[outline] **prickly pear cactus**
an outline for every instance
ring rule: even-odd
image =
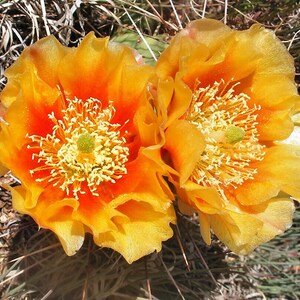
[[[121,33],[119,33],[112,38],[112,41],[124,44],[138,51],[139,54],[142,55],[144,62],[147,64],[153,65],[156,62],[154,57],[158,58],[160,54],[168,45],[166,41],[166,35],[159,35],[152,37],[147,36],[143,36],[143,40],[140,35],[136,33],[128,31],[124,31]]]

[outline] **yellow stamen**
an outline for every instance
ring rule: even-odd
[[[102,104],[98,99],[90,98],[85,101],[76,98],[73,100],[66,100],[67,107],[62,110],[63,117],[59,120],[55,117],[54,113],[49,114],[49,118],[54,124],[52,133],[48,134],[44,137],[33,135],[27,137],[32,140],[27,148],[37,149],[39,153],[34,153],[32,159],[37,159],[40,166],[29,172],[33,175],[41,171],[47,171],[51,174],[40,178],[37,176],[36,182],[42,182],[47,181],[55,186],[58,186],[69,194],[71,189],[75,198],[78,199],[78,193],[83,193],[81,184],[86,183],[92,194],[98,196],[97,190],[100,184],[106,182],[114,183],[128,172],[125,165],[128,160],[129,152],[129,148],[125,146],[126,142],[125,138],[121,136],[120,129],[121,125],[116,123],[111,123],[115,110],[111,102],[106,109],[102,109]]]
[[[195,91],[193,95],[193,101],[186,115],[186,119],[197,127],[204,136],[206,144],[205,149],[196,167],[191,176],[191,180],[203,186],[216,187],[221,195],[226,199],[226,192],[230,186],[236,188],[248,179],[252,179],[257,170],[251,166],[252,162],[259,161],[264,158],[264,146],[259,143],[256,118],[260,107],[256,106],[251,108],[248,106],[249,96],[245,94],[235,94],[234,86],[225,92],[224,80],[219,83],[216,81],[212,87],[200,88]]]

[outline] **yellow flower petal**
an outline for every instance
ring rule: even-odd
[[[180,178],[180,186],[187,181],[195,167],[197,162],[200,158],[201,154],[204,149],[204,141],[202,136],[200,132],[192,125],[185,121],[174,121],[168,128],[166,131],[166,141],[165,148],[170,154],[175,169],[179,172]],[[190,132],[187,136],[186,132]]]
[[[211,232],[210,227],[209,218],[206,214],[202,213],[199,210],[199,216],[200,232],[203,239],[206,244],[209,245],[211,244]]]
[[[279,110],[275,111],[264,109],[262,113],[258,117],[258,129],[261,140],[270,141],[279,140],[283,140],[287,138],[292,132],[294,127],[294,124],[290,117],[291,112],[288,110]]]
[[[170,238],[173,234],[172,229],[167,225],[175,219],[173,208],[169,207],[166,211],[162,212],[156,211],[148,204],[144,202],[128,201],[117,208],[126,217],[120,218],[115,218],[114,221],[118,230],[111,231],[100,235],[94,235],[95,243],[101,246],[109,247],[121,253],[129,264],[145,255],[149,254],[155,251],[159,252],[162,246],[160,242]]]
[[[39,227],[52,230],[58,237],[67,255],[74,255],[79,250],[83,243],[85,232],[83,224],[77,221],[74,221],[71,217],[72,211],[78,207],[78,202],[74,199],[68,199],[57,201],[52,204],[48,205],[44,202],[46,201],[40,202],[32,209],[25,206],[28,191],[27,191],[21,186],[10,188],[12,195],[14,208],[21,213],[28,214],[35,219]]]
[[[198,59],[194,59],[194,63],[208,60],[211,54],[209,50],[206,46],[209,44],[214,42],[218,36],[226,36],[230,29],[220,22],[213,20],[199,20],[190,23],[186,29],[177,34],[176,39],[170,42],[170,46],[160,55],[156,68],[160,77],[170,76],[175,77],[180,68],[184,63],[183,61],[192,55]],[[200,26],[201,30],[198,30]]]
[[[219,215],[213,215],[209,216],[210,223],[213,230],[219,239],[227,245],[230,249],[236,253],[244,255],[249,253],[254,250],[257,246],[270,240],[275,236],[282,233],[291,226],[294,209],[293,201],[289,199],[278,198],[276,199],[272,199],[260,205],[244,207],[244,210],[236,210],[238,209],[224,211],[224,213]]]
[[[179,197],[182,200],[187,204],[191,206],[195,212],[202,212],[208,214],[214,214],[218,213],[223,210],[224,204],[224,200],[223,202],[215,188],[211,188],[203,187],[191,181],[187,181],[181,188],[177,186],[176,182],[174,183]]]
[[[300,156],[300,148],[289,145],[277,145],[279,146],[274,146],[268,149],[264,160],[257,164],[257,168],[259,171],[254,180],[249,180],[235,190],[235,197],[242,205],[252,205],[259,204],[269,199],[278,195],[280,191],[282,191],[292,196],[296,199],[300,200],[300,172],[299,168]]]
[[[50,87],[55,89],[59,82],[57,74],[60,62],[62,58],[69,50],[68,48],[62,46],[52,35],[47,38],[40,40],[30,47],[25,49],[18,60],[8,69],[5,72],[8,82],[1,94],[0,101],[7,109],[14,101],[24,96],[22,95],[25,91],[35,96],[38,94],[31,88],[40,82],[38,81],[45,81]],[[22,93],[19,92],[23,89]],[[34,76],[30,76],[34,73]]]
[[[71,256],[75,254],[81,247],[84,241],[85,231],[84,225],[80,222],[73,220],[71,216],[74,209],[76,209],[79,203],[74,199],[66,199],[57,202],[47,207],[47,212],[39,222],[40,226],[51,230],[57,235],[67,255]]]

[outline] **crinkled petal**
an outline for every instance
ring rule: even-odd
[[[130,263],[154,251],[160,251],[162,246],[162,242],[172,237],[173,232],[170,226],[170,222],[174,223],[175,217],[174,211],[172,206],[163,211],[156,211],[147,202],[131,200],[133,201],[126,201],[124,204],[119,206],[117,210],[122,213],[123,217],[117,217],[113,219],[115,225],[117,229],[109,232],[94,236],[95,243],[101,246],[109,247],[121,253],[128,263]]]
[[[290,135],[294,128],[294,124],[290,116],[291,114],[289,110],[278,110],[262,109],[258,116],[257,120],[258,124],[257,126],[260,140],[270,141],[279,140],[284,140]]]
[[[186,121],[182,120],[180,121],[175,121],[170,125],[166,131],[166,141],[165,148],[170,154],[173,166],[179,173],[180,179],[180,185],[184,184],[191,175],[196,165],[200,158],[205,146],[203,136],[197,128]]]
[[[186,204],[190,205],[193,210],[198,212],[202,212],[208,214],[215,214],[222,210],[224,206],[224,201],[220,197],[216,189],[214,188],[209,188],[201,186],[191,181],[187,181],[182,187],[178,187],[175,182],[175,186],[177,190],[178,195]]]
[[[270,240],[277,235],[282,233],[291,226],[294,209],[293,201],[289,199],[278,198],[276,199],[271,199],[260,205],[250,206],[241,208],[241,210],[234,209],[234,210],[229,209],[223,212],[223,214],[209,216],[209,221],[214,232],[221,241],[227,245],[230,249],[236,253],[244,255],[248,254],[256,248],[257,246]]]
[[[263,108],[259,114],[261,121],[259,125],[260,139],[270,141],[287,139],[292,130],[291,113],[296,103],[299,99],[294,81],[295,71],[292,58],[282,43],[272,32],[254,24],[249,30],[241,31],[232,30],[222,23],[215,20],[204,20],[191,21],[187,27],[176,35],[171,42],[169,47],[163,52],[158,61],[157,66],[158,75],[162,77],[170,76],[174,78],[180,74],[180,78],[193,91],[198,87],[206,87],[222,80],[228,85],[238,83],[235,89],[236,93],[245,93],[250,96],[249,105],[258,105]],[[169,107],[169,115],[172,115],[172,107]]]
[[[286,139],[280,142],[283,144],[291,145],[300,146],[300,128],[299,126],[295,126],[293,131],[290,136]]]
[[[109,226],[107,227],[101,225],[106,220],[110,220],[115,216],[119,216],[118,209],[119,205],[123,205],[128,201],[143,201],[153,207],[153,210],[162,212],[168,209],[172,200],[171,195],[167,193],[162,183],[161,178],[165,171],[162,165],[158,164],[142,154],[133,162],[127,165],[127,175],[122,177],[114,184],[106,184],[100,192],[100,196],[95,198],[91,201],[90,197],[85,195],[80,196],[80,205],[76,213],[76,218],[80,218],[96,235],[103,231],[110,230]],[[103,221],[99,222],[101,214],[105,214],[107,217]]]
[[[83,243],[85,232],[84,227],[82,223],[72,219],[71,216],[74,209],[77,209],[79,203],[74,199],[68,199],[53,201],[49,206],[47,200],[40,200],[35,207],[31,208],[26,207],[26,198],[29,198],[28,193],[21,185],[15,188],[10,188],[12,195],[13,207],[18,211],[25,214],[28,214],[33,217],[39,226],[39,227],[52,230],[58,237],[67,255],[74,255],[79,250]]]
[[[169,76],[175,77],[176,72],[180,71],[180,67],[185,66],[185,60],[192,55],[196,58],[195,63],[209,60],[211,54],[207,46],[211,43],[216,42],[219,36],[226,36],[229,31],[229,28],[220,22],[213,20],[199,20],[190,23],[187,28],[178,33],[164,52],[160,56],[156,66],[158,74],[162,77]]]
[[[258,163],[257,166],[258,173],[253,180],[249,180],[235,190],[235,197],[242,205],[254,205],[259,204],[273,197],[277,196],[280,191],[282,191],[290,195],[299,200],[300,198],[300,171],[299,167],[300,161],[300,148],[295,146],[287,145],[277,145],[279,146],[274,146],[266,150],[266,154],[264,160]]]
[[[66,94],[70,97],[75,96],[82,99],[86,98],[87,96],[96,98],[102,101],[107,101],[113,99],[120,99],[118,104],[128,106],[128,102],[135,102],[139,99],[135,96],[144,89],[145,81],[149,76],[150,66],[140,65],[136,62],[134,54],[131,49],[120,44],[116,43],[109,43],[109,38],[98,39],[91,31],[77,48],[73,48],[71,53],[65,57],[61,62],[59,76],[61,84]],[[134,77],[134,84],[129,84],[128,79]],[[80,72],[74,72],[74,70],[80,70]],[[106,87],[100,89],[99,86]],[[128,113],[132,113],[129,109]]]
[[[199,216],[200,232],[203,239],[206,244],[209,245],[211,244],[211,231],[209,221],[209,216],[199,211],[199,213],[198,211]]]
[[[59,83],[58,74],[59,65],[62,59],[70,50],[70,49],[61,45],[53,36],[49,36],[40,40],[33,45],[24,50],[19,58],[10,68],[5,71],[5,76],[7,77],[8,81],[0,97],[0,102],[7,108],[20,97],[24,97],[22,89],[26,88],[26,85],[29,84],[27,92],[34,93],[34,90],[30,90],[35,81],[45,81],[49,87],[55,89]],[[32,82],[29,82],[31,78]]]

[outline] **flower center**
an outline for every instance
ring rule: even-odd
[[[37,153],[33,154],[32,159],[37,159],[40,166],[30,171],[32,175],[38,172],[45,171],[51,172],[48,176],[37,177],[36,181],[41,182],[45,181],[52,182],[53,186],[58,186],[69,195],[71,189],[75,198],[78,199],[78,193],[85,193],[82,188],[82,184],[86,183],[89,189],[93,195],[98,196],[97,190],[99,185],[106,182],[114,183],[128,172],[125,165],[128,160],[129,152],[129,148],[125,146],[126,140],[120,133],[121,125],[116,123],[111,123],[115,110],[111,102],[106,109],[102,109],[102,103],[98,99],[90,98],[85,101],[76,98],[73,100],[66,100],[67,106],[62,112],[63,117],[58,120],[52,112],[48,117],[53,123],[52,133],[48,134],[44,137],[33,135],[27,137],[31,139],[31,143],[28,146],[29,149],[37,149]]]
[[[204,136],[206,144],[204,151],[193,172],[190,178],[193,181],[203,186],[211,186],[216,187],[220,194],[226,199],[226,191],[231,187],[236,188],[248,179],[253,179],[258,170],[250,166],[252,162],[263,160],[265,154],[263,145],[259,144],[256,118],[258,113],[261,108],[257,106],[250,108],[247,103],[250,98],[247,94],[235,94],[234,86],[227,91],[223,80],[205,88],[200,88],[194,92],[192,103],[186,115],[186,119],[197,127]]]
[[[77,147],[80,152],[85,153],[92,153],[95,148],[95,137],[93,137],[89,132],[83,133],[85,134],[80,135],[77,141]]]

